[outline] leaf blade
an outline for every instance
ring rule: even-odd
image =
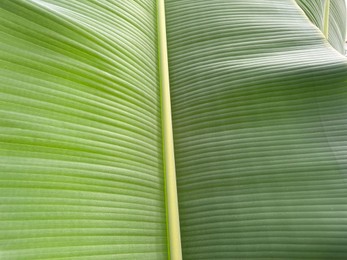
[[[4,259],[47,259],[68,257],[72,259],[133,259],[137,257],[145,259],[165,258],[167,253],[161,131],[161,120],[157,55],[156,8],[152,1],[126,3],[101,1],[95,2],[34,0],[36,1],[4,1],[0,2],[1,22],[1,51],[0,55],[1,99],[0,147],[2,169],[0,182],[2,199],[0,256]]]
[[[293,1],[167,1],[167,25],[175,149],[183,254],[183,258],[194,259],[286,258],[341,258],[346,255],[345,240],[337,230],[345,230],[346,188],[345,164],[343,159],[346,123],[346,60],[339,54],[326,47],[321,33],[310,24]]]

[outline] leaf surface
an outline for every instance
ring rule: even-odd
[[[338,51],[343,54],[345,54],[346,24],[346,4],[344,0],[329,0],[330,4],[329,13],[328,11],[329,17],[326,21],[328,24],[328,40],[331,45]],[[325,4],[326,0],[296,0],[299,5],[303,10],[311,21],[323,32],[324,31],[325,13]]]
[[[156,19],[156,4],[152,1],[104,1],[2,0],[0,4],[0,159],[1,166],[0,183],[1,210],[0,215],[0,259],[165,259],[167,255],[166,222],[162,150]]]
[[[311,24],[293,0],[240,1],[167,0],[167,27],[176,164],[183,255],[183,259],[294,259],[346,259],[347,203],[346,158],[347,102],[347,60],[327,45],[321,32]]]

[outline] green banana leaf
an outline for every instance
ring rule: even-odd
[[[328,22],[330,20],[325,21],[324,18],[325,10],[325,6],[326,0],[295,0],[302,9],[310,20],[323,32],[324,26],[324,22]]]
[[[215,0],[209,1],[169,0],[166,7],[170,77],[179,204],[183,255],[185,259],[295,259],[344,259],[347,255],[347,186],[346,177],[347,83],[347,62],[343,56],[330,47],[318,29],[309,22],[293,1],[256,1],[252,0],[234,1]]]
[[[329,36],[324,38],[324,1],[295,0],[194,0],[166,0],[166,22],[175,154],[183,259],[347,259],[347,172],[346,155],[347,133],[347,59],[341,55],[346,23],[345,0],[330,0]],[[0,260],[53,259],[169,259],[171,252],[169,234],[177,231],[168,229],[165,149],[163,138],[162,94],[159,38],[164,36],[158,29],[158,0],[0,0],[0,13]]]
[[[154,1],[21,1],[0,1],[1,81],[1,146],[1,204],[0,259],[54,259],[58,258],[81,259],[162,259],[167,257],[166,219],[162,153],[161,126],[156,23],[156,6]]]
[[[296,0],[299,5],[306,14],[311,21],[324,33],[324,27],[327,26],[328,33],[326,36],[332,46],[341,53],[345,55],[345,47],[344,43],[346,38],[346,6],[345,1],[338,0]],[[326,10],[328,1],[329,1],[330,5],[329,9],[327,13],[325,12]],[[325,20],[325,13],[328,17]]]

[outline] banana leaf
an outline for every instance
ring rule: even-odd
[[[154,1],[34,1],[6,0],[0,2],[0,31],[1,101],[0,105],[1,203],[0,259],[137,259],[164,259],[168,256],[161,132],[161,122],[156,21],[156,6]]]
[[[324,33],[324,29],[326,26],[327,33],[326,37],[331,45],[338,51],[343,54],[345,54],[345,47],[344,43],[346,38],[346,5],[345,1],[337,0],[296,0],[299,5],[306,14],[311,21]]]
[[[347,166],[346,162],[347,124],[347,59],[341,55],[346,24],[345,0],[330,0],[328,36],[324,36],[325,1],[293,0],[214,0],[166,0],[164,9],[159,8],[164,1],[142,0],[0,0],[0,259],[10,260],[51,259],[181,259],[181,247],[184,259],[293,259],[347,259]],[[167,147],[164,141],[167,130],[164,126],[171,118],[163,109],[165,99],[172,103],[172,125],[174,150],[181,235],[170,226],[169,195]],[[170,96],[164,97],[162,58],[167,56],[160,42],[167,41]],[[182,246],[172,243],[173,232],[182,240]]]
[[[178,193],[182,240],[183,259],[345,259],[347,255],[347,184],[346,180],[347,104],[347,63],[345,58],[330,46],[319,29],[310,22],[294,1],[288,0],[256,1],[252,0],[234,1],[217,0],[213,1],[168,0],[166,6],[169,62]]]

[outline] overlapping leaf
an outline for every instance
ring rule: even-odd
[[[346,6],[344,0],[329,0],[330,4],[329,10],[328,29],[328,40],[331,45],[342,54],[345,54],[345,48],[344,44],[346,37]],[[324,22],[325,4],[326,0],[296,0],[299,5],[304,11],[311,21],[323,32],[324,28]]]

